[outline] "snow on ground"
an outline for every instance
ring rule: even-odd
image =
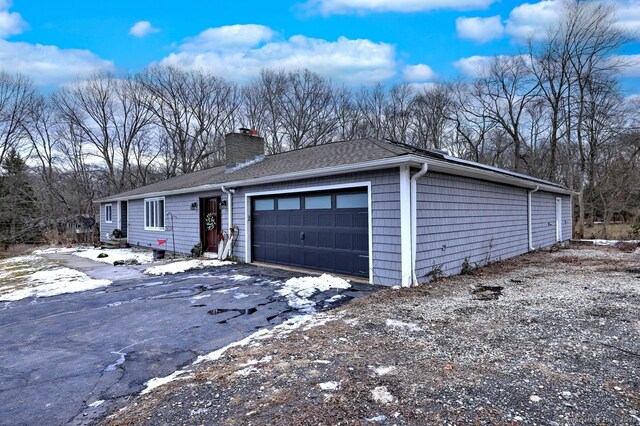
[[[352,287],[346,280],[327,274],[323,274],[318,277],[312,276],[298,277],[287,280],[280,289],[276,290],[276,293],[287,298],[289,305],[293,308],[308,312],[312,311],[316,303],[308,299],[317,292],[324,292],[333,289],[346,289]]]
[[[421,329],[418,325],[414,323],[404,322],[392,319],[387,319],[386,322],[386,326],[395,328],[406,329],[410,331],[421,331]]]
[[[234,262],[215,260],[217,259],[207,260],[194,259],[192,260],[180,261],[148,268],[143,272],[148,275],[160,275],[181,273],[186,271],[211,267],[217,267],[234,264]]]
[[[50,254],[67,253],[72,253],[78,250],[78,247],[52,247],[33,251],[34,256],[35,255]]]
[[[261,329],[242,339],[207,354],[199,356],[193,363],[193,365],[199,364],[203,362],[215,361],[223,357],[226,351],[235,347],[259,346],[261,340],[276,338],[284,338],[292,332],[299,329],[306,331],[316,327],[321,326],[331,321],[341,318],[342,314],[331,314],[319,313],[321,314],[303,315],[289,319],[271,329]],[[156,388],[168,383],[178,380],[190,377],[192,372],[190,369],[182,369],[164,377],[154,378],[145,383],[146,387],[141,394],[145,394]],[[255,362],[255,364],[261,364],[271,362],[272,356],[266,356]],[[243,367],[252,366],[254,362],[242,364],[238,367]],[[247,370],[240,374],[248,373]]]
[[[6,259],[0,262],[0,300],[9,301],[14,301],[30,297],[47,297],[66,293],[81,292],[110,285],[112,281],[101,279],[94,279],[81,272],[69,268],[57,266],[38,256],[30,255]]]
[[[152,263],[153,259],[153,255],[151,251],[145,251],[129,249],[99,249],[94,248],[90,249],[81,249],[74,252],[73,255],[104,263],[112,264],[116,261],[121,261],[135,259],[140,264]],[[107,257],[98,258],[99,254],[107,254]]]
[[[339,383],[334,381],[330,381],[328,382],[320,383],[319,386],[322,390],[327,391],[334,391],[338,389],[339,385]]]

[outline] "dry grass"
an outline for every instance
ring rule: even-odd
[[[556,253],[534,253],[483,268],[472,275],[452,277],[419,288],[382,291],[330,312],[334,320],[315,328],[299,330],[245,347],[230,350],[220,360],[197,367],[194,377],[164,386],[145,396],[135,398],[129,406],[106,420],[107,424],[249,424],[253,425],[392,424],[635,424],[640,407],[640,282],[637,275],[640,252],[624,253],[615,249],[567,249]],[[474,290],[482,286],[499,286],[505,288],[497,300],[481,301],[474,297]],[[259,364],[248,374],[239,374],[245,363],[268,356],[270,361]],[[375,396],[382,388],[392,398],[385,403]],[[322,390],[320,383],[338,382],[337,390]]]
[[[632,224],[611,224],[607,226],[603,224],[596,224],[589,226],[585,226],[584,233],[584,238],[589,239],[600,239],[623,240],[631,240],[640,238],[640,233],[636,231],[635,232]]]

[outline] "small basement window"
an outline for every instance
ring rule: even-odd
[[[145,199],[144,202],[145,209],[144,210],[144,226],[145,230],[164,230],[165,224],[165,202],[164,198],[154,198],[152,199]]]
[[[112,223],[112,204],[106,204],[105,207],[105,222],[108,223]]]
[[[342,194],[336,195],[336,208],[340,209],[343,208],[364,208],[368,207],[368,194],[363,193],[361,194]]]

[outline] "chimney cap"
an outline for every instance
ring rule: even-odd
[[[242,134],[254,136],[259,136],[258,132],[257,130],[243,127],[241,127],[240,129],[239,127],[239,132]]]

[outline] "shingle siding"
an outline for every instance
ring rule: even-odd
[[[428,173],[419,179],[417,190],[417,220],[416,273],[419,281],[424,281],[436,266],[446,275],[459,273],[466,258],[473,265],[503,259],[528,252],[527,199],[526,190],[467,178],[434,173]]]
[[[117,227],[118,219],[118,202],[112,202],[110,203],[101,203],[100,208],[100,240],[105,241],[109,239],[107,235],[111,236],[113,232]],[[106,210],[106,205],[112,205],[112,223],[107,223],[105,218]]]
[[[400,283],[401,273],[399,187],[399,168],[349,174],[287,182],[238,188],[234,196],[233,205],[233,212],[234,224],[240,228],[240,237],[234,248],[234,255],[245,261],[245,240],[246,236],[245,221],[245,194],[250,193],[280,190],[299,189],[303,192],[309,187],[356,183],[371,182],[372,214],[373,278],[374,283],[386,285],[396,285]]]
[[[169,251],[173,251],[173,235],[175,235],[175,251],[184,254],[190,254],[191,250],[200,240],[200,198],[215,197],[221,197],[225,194],[216,191],[212,192],[165,196],[165,231],[144,230],[144,199],[129,200],[129,207],[128,242],[133,245],[149,248],[163,248]],[[160,247],[157,240],[167,240],[166,246]],[[191,206],[195,201],[199,207],[192,211]],[[224,227],[226,212],[222,209]],[[173,216],[173,233],[172,230],[172,214]]]
[[[571,197],[567,195],[562,195],[541,191],[532,193],[532,222],[533,226],[532,230],[533,244],[534,249],[541,248],[550,246],[556,243],[556,198],[562,198],[562,241],[570,240],[572,236],[572,210]]]
[[[531,194],[532,214],[532,244],[534,248],[538,248],[550,246],[556,243],[556,200],[557,194],[539,191]]]

